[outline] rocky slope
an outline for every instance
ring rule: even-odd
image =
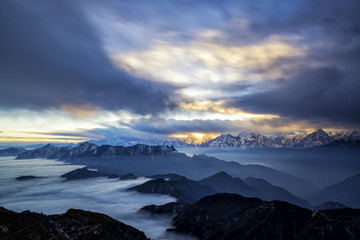
[[[17,213],[0,207],[0,238],[9,240],[26,239],[33,240],[52,239],[56,239],[60,240],[64,239],[103,240],[113,239],[126,240],[146,240],[148,239],[143,232],[103,214],[80,210],[70,209],[65,214],[51,215],[48,216],[27,211],[21,213]]]
[[[277,201],[266,202],[255,198],[247,198],[234,194],[227,194],[223,193],[206,197],[191,205],[185,208],[174,218],[172,231],[191,234],[200,239],[232,240],[275,239],[291,240],[296,239],[318,239],[335,240],[339,239],[350,240],[355,240],[360,238],[360,210],[356,209],[344,209],[317,211],[313,211],[296,206],[285,202]]]

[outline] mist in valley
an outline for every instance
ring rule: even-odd
[[[222,148],[192,148],[182,148],[177,150],[185,153],[189,156],[193,156],[195,154],[204,154],[215,157],[222,160],[237,162],[244,165],[251,165],[255,164],[265,166],[297,176],[309,181],[318,187],[324,187],[336,183],[349,177],[360,173],[360,169],[359,152],[344,151],[331,151],[327,152],[323,151],[315,151],[300,149],[258,149]]]
[[[84,165],[70,165],[60,161],[44,159],[15,160],[15,157],[0,157],[0,206],[19,212],[27,210],[47,214],[57,214],[66,212],[70,208],[80,209],[103,213],[141,230],[149,237],[156,239],[192,239],[191,237],[179,235],[172,233],[166,232],[166,229],[171,227],[171,220],[170,216],[158,216],[154,217],[149,214],[141,214],[136,212],[141,208],[147,205],[154,204],[158,205],[176,201],[176,199],[167,195],[151,194],[142,194],[132,191],[125,191],[130,187],[144,183],[150,179],[144,178],[139,178],[135,180],[129,180],[109,179],[105,177],[67,181],[59,176],[63,174],[76,169],[84,167]],[[16,177],[29,175],[45,178],[39,178],[20,181],[15,179]]]

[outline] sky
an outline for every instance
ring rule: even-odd
[[[360,21],[360,2],[355,0],[233,1],[217,1],[119,0],[89,1],[1,0],[0,6],[0,143],[75,142],[115,138],[127,140],[209,135],[214,136],[223,133],[237,133],[246,130],[270,134],[302,132],[323,128],[327,130],[347,130],[360,129]]]

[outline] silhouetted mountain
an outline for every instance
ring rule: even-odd
[[[213,189],[208,186],[201,185],[195,181],[182,177],[182,178],[174,180],[167,181],[163,178],[159,178],[154,180],[151,180],[142,184],[128,189],[129,190],[133,190],[144,193],[151,193],[164,194],[172,196],[178,199],[179,202],[193,202],[205,196],[210,195],[216,193]]]
[[[328,201],[333,201],[340,202],[350,207],[356,208],[360,208],[360,174],[353,176],[348,178],[338,183],[329,186],[324,188],[320,191],[314,195],[308,198],[315,203],[322,203]]]
[[[44,178],[44,177],[35,176],[29,175],[27,176],[21,176],[14,178],[17,180],[22,181],[35,179]]]
[[[69,172],[65,174],[61,175],[61,177],[66,178],[67,181],[71,180],[75,180],[91,178],[100,177],[117,178],[121,180],[123,180],[136,179],[137,177],[133,174],[129,173],[129,174],[122,175],[114,174],[109,174],[105,173],[95,170],[91,170],[86,167],[78,169]]]
[[[185,177],[177,174],[170,173],[168,174],[156,174],[151,176],[147,176],[147,178],[157,179],[159,178],[163,178],[167,180],[175,180]]]
[[[319,210],[324,210],[339,209],[348,208],[348,207],[338,202],[337,202],[330,201],[326,202],[320,205],[318,205],[312,208]]]
[[[63,178],[66,178],[67,181],[72,180],[84,179],[98,177],[105,176],[105,174],[99,172],[94,170],[90,170],[85,167],[83,168],[77,169],[69,172],[60,176]]]
[[[242,165],[236,162],[224,162],[215,158],[204,155],[194,155],[193,158],[198,162],[204,161],[203,172],[211,165],[216,166],[216,170],[210,169],[217,172],[212,174],[216,174],[219,170],[227,173],[234,177],[242,179],[247,177],[251,177],[262,178],[274,185],[282,187],[299,196],[307,196],[306,192],[315,192],[317,188],[310,183],[303,179],[295,177],[289,174],[269,168],[269,167],[254,164]],[[212,171],[206,171],[210,173]]]
[[[109,174],[107,177],[110,179],[114,179],[118,178],[118,180],[121,176],[122,175],[114,174]]]
[[[313,212],[311,210],[302,208],[285,202],[277,201],[266,202],[256,198],[248,198],[235,194],[231,194],[224,193],[205,197],[197,202],[185,208],[174,218],[173,223],[174,227],[172,231],[191,234],[201,239],[231,240],[276,239],[290,240],[297,239],[325,239],[329,240],[346,239],[358,239],[360,236],[360,226],[359,222],[360,210],[354,209],[344,209],[317,211]]]
[[[214,189],[216,191],[220,193],[224,192],[229,193],[235,193],[239,194],[243,196],[254,197],[260,197],[260,194],[256,188],[248,186],[244,181],[238,178],[234,178],[228,174],[224,172],[220,172],[216,174],[206,178],[199,181],[197,182],[203,185],[207,185]]]
[[[70,209],[65,214],[51,215],[47,216],[42,214],[34,213],[27,211],[20,213],[13,212],[1,207],[0,208],[0,238],[9,240],[26,239],[35,239],[39,240],[52,239],[75,239],[92,240],[96,239],[103,240],[113,239],[126,240],[144,240],[148,239],[143,232],[103,214],[80,210]]]
[[[263,200],[278,200],[287,202],[303,207],[309,208],[312,205],[305,200],[295,196],[285,189],[271,184],[265,180],[263,179],[250,177],[242,180],[248,185],[256,189],[260,192],[261,195]]]
[[[131,173],[127,174],[126,174],[122,176],[121,175],[119,179],[122,180],[130,180],[137,179],[137,178],[134,174]]]
[[[154,204],[146,206],[140,209],[139,212],[146,211],[144,212],[149,212],[152,214],[164,214],[173,215],[178,213],[184,209],[186,207],[190,205],[190,204],[187,203],[171,202],[163,205],[154,205]]]
[[[17,156],[22,153],[26,151],[26,149],[22,148],[8,147],[10,148],[2,149],[0,151],[0,156]]]

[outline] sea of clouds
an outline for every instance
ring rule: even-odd
[[[152,216],[149,214],[141,214],[136,212],[145,205],[156,204],[163,204],[177,200],[172,197],[166,195],[150,194],[142,194],[132,191],[126,191],[126,189],[150,180],[146,178],[139,178],[135,180],[127,180],[109,179],[105,177],[68,181],[60,177],[63,174],[85,166],[81,165],[70,165],[60,161],[44,159],[15,160],[15,157],[0,157],[0,205],[8,209],[19,212],[26,210],[47,214],[56,214],[65,212],[71,208],[87,210],[104,213],[125,223],[144,231],[147,236],[156,239],[193,239],[189,237],[177,235],[173,233],[166,232],[166,229],[171,227],[171,218],[163,216]],[[15,179],[17,177],[30,175],[44,178],[33,179],[20,181]]]

